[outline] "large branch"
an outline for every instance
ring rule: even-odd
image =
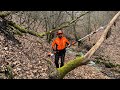
[[[35,36],[40,37],[42,37],[41,33],[35,32],[31,30],[26,29],[22,27],[19,25],[18,25],[15,23],[11,21],[8,21],[8,23],[11,27],[12,26],[17,29],[21,32],[24,33],[28,33]]]
[[[65,78],[64,77],[67,73],[81,65],[82,65],[89,61],[89,59],[95,52],[106,38],[108,32],[116,20],[120,15],[120,10],[113,18],[108,25],[101,36],[101,37],[93,47],[82,57],[77,57],[76,59],[72,60],[67,63],[62,67],[55,70],[57,71],[54,72],[57,72],[57,76],[56,73],[54,76],[54,74],[50,76],[50,78],[59,79]]]

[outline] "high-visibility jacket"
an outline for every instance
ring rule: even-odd
[[[55,50],[62,50],[66,48],[66,44],[70,44],[70,43],[65,37],[59,38],[57,37],[52,43],[52,48]],[[55,46],[56,44],[56,48]]]

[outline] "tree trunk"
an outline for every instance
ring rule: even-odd
[[[78,39],[78,38],[76,34],[76,22],[75,22],[72,27],[73,27],[73,31],[76,42]],[[74,12],[73,10],[72,12],[72,19],[73,21],[75,17]]]

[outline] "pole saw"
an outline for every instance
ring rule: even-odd
[[[78,42],[79,42],[84,39],[85,39],[90,36],[101,30],[105,30],[104,29],[107,25],[104,26],[99,28],[95,31],[94,31],[82,38],[76,41],[74,41],[66,48],[70,48],[73,44],[74,45]],[[54,57],[55,53],[48,52],[48,55],[47,56],[53,59],[54,59]]]

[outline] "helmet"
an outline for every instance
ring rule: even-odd
[[[59,34],[63,34],[62,30],[58,30],[57,35]]]

